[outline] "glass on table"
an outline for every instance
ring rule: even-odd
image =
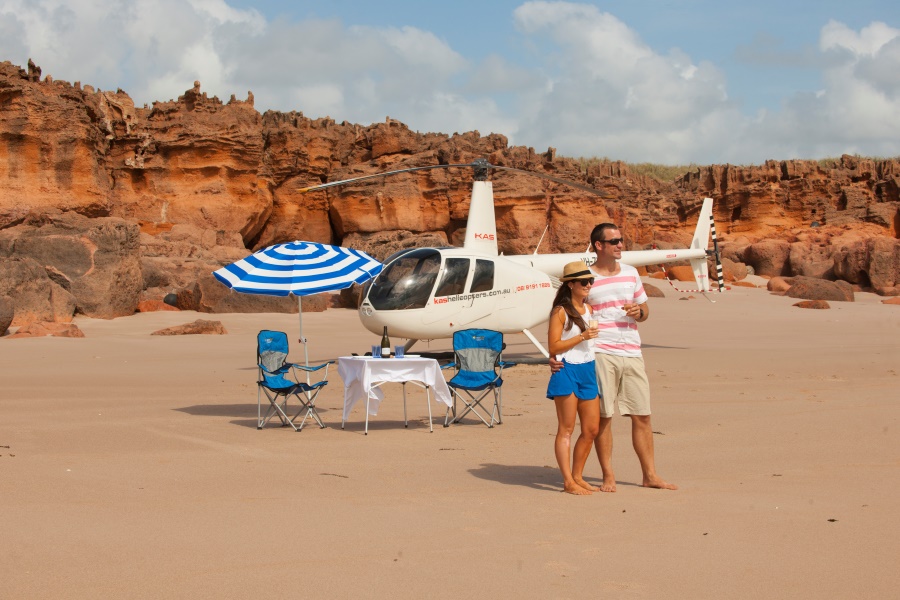
[[[373,345],[372,348],[371,352],[371,356],[374,358],[381,358],[381,346],[379,345]]]
[[[405,349],[403,345],[397,345],[394,349],[394,353],[396,358],[403,358],[405,353]]]

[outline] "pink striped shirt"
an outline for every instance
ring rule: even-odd
[[[595,280],[587,299],[593,310],[593,318],[598,320],[599,332],[593,346],[595,352],[632,357],[641,357],[641,342],[636,322],[633,318],[626,316],[622,306],[633,303],[642,304],[647,301],[647,296],[637,270],[629,265],[619,263],[620,273],[613,276],[602,276],[594,272]]]

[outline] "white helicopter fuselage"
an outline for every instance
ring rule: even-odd
[[[437,339],[451,337],[455,331],[476,327],[511,333],[534,327],[547,320],[551,303],[558,285],[550,275],[505,257],[475,254],[462,248],[418,249],[420,253],[431,249],[440,258],[442,267],[438,274],[438,281],[447,273],[447,261],[469,261],[465,282],[455,286],[437,286],[424,302],[389,309],[378,308],[378,302],[368,296],[362,303],[359,313],[362,324],[372,332],[380,334],[386,325],[391,336],[415,339]],[[494,276],[489,290],[472,285],[479,262],[492,264]],[[377,282],[368,289],[370,297],[376,289]]]
[[[364,288],[359,309],[360,320],[368,330],[380,335],[386,326],[391,337],[410,339],[409,346],[417,340],[449,338],[457,331],[469,328],[483,328],[508,333],[525,333],[546,356],[546,351],[528,330],[546,321],[565,264],[580,259],[591,265],[596,257],[592,252],[504,256],[498,254],[492,190],[490,181],[475,181],[463,248],[419,248],[402,251],[387,259],[383,271]],[[684,260],[690,260],[700,290],[709,291],[706,248],[711,224],[712,201],[705,198],[690,249],[623,251],[621,261],[635,267]]]

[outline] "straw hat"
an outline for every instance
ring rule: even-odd
[[[565,265],[563,271],[563,276],[561,277],[561,281],[570,281],[580,279],[587,279],[594,278],[594,275],[587,264],[583,261],[574,261]]]

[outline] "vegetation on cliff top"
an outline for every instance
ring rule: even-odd
[[[623,163],[630,172],[636,175],[649,177],[658,181],[667,183],[672,182],[687,173],[698,169],[702,166],[694,163],[687,165],[666,165],[651,163],[628,163]],[[581,157],[580,160],[582,172],[586,172],[590,166],[599,163],[615,162],[606,157],[600,158],[595,157],[589,158]],[[825,168],[834,168],[840,164],[841,157],[830,157],[816,160],[817,164]],[[854,153],[854,158],[861,160],[870,160],[876,162],[899,159],[900,157],[885,157],[863,156]],[[751,165],[735,165],[743,167]]]

